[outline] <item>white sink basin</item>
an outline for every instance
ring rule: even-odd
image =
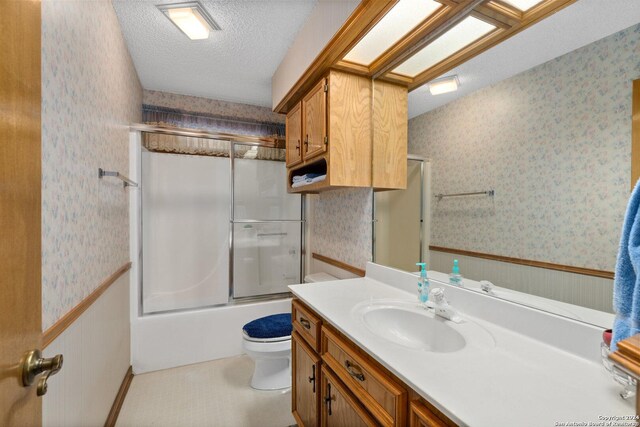
[[[476,345],[493,347],[495,343],[492,336],[485,329],[474,323],[464,320],[462,324],[457,324],[437,316],[431,311],[426,310],[419,304],[406,301],[400,301],[378,300],[359,304],[354,309],[353,313],[372,333],[386,340],[406,348],[439,353],[448,353],[462,350],[471,341]]]

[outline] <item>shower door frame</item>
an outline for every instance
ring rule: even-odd
[[[425,232],[424,228],[425,220],[425,204],[426,196],[425,192],[426,188],[425,181],[425,163],[429,161],[428,159],[417,155],[407,154],[407,162],[412,161],[416,161],[420,162],[420,219],[419,242],[419,262],[424,262],[424,246]],[[377,262],[376,257],[376,225],[377,221],[376,214],[376,195],[374,191],[372,199],[372,262]]]
[[[255,146],[260,144],[249,144],[238,141],[234,141],[229,143],[229,156],[231,163],[230,171],[231,201],[230,205],[229,250],[229,302],[244,303],[286,298],[293,296],[290,291],[270,294],[240,297],[234,297],[235,288],[234,275],[234,224],[241,224],[290,223],[299,223],[301,236],[300,239],[300,251],[299,255],[300,259],[299,265],[300,283],[302,283],[304,279],[305,229],[306,224],[305,217],[305,195],[300,195],[300,220],[275,220],[249,219],[235,220],[235,213],[235,145],[251,145]]]
[[[234,166],[235,144],[271,148],[279,148],[275,142],[275,138],[259,137],[225,133],[208,132],[208,131],[175,127],[157,126],[142,124],[137,124],[130,127],[130,132],[137,132],[139,136],[138,141],[141,150],[145,148],[142,145],[142,133],[152,133],[201,138],[227,142],[229,146],[230,176],[229,246],[229,288],[228,299],[226,303],[205,305],[196,307],[182,308],[157,311],[149,313],[144,313],[143,252],[143,201],[144,182],[139,183],[137,199],[139,208],[138,223],[139,242],[138,246],[138,316],[142,317],[207,309],[284,299],[292,297],[291,291],[270,294],[234,298],[233,262],[234,258],[234,223],[255,223],[276,222],[299,223],[301,234],[300,238],[299,269],[301,284],[305,274],[305,264],[304,260],[306,251],[305,244],[306,224],[305,195],[300,195],[300,220],[246,220],[234,221]],[[173,153],[147,150],[155,153],[191,155],[186,153]],[[139,172],[142,177],[142,157],[139,161]]]

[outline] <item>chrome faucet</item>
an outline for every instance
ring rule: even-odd
[[[427,308],[433,308],[436,315],[452,321],[458,323],[462,320],[460,316],[458,311],[451,306],[448,302],[445,297],[443,288],[435,288],[430,291],[429,296],[429,300],[424,303]]]
[[[486,294],[495,296],[496,294],[494,290],[495,287],[494,284],[489,281],[483,279],[480,283],[481,290],[486,293]]]

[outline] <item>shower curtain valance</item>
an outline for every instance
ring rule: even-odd
[[[174,126],[183,128],[200,129],[217,132],[262,137],[271,137],[284,138],[285,134],[285,125],[281,123],[264,122],[243,120],[228,117],[211,115],[149,105],[143,105],[143,122],[149,124],[161,124]]]
[[[253,137],[284,138],[284,124],[276,123],[271,123],[242,121],[224,117],[192,113],[179,110],[147,105],[143,105],[143,121],[150,125],[195,129]],[[152,151],[225,157],[229,157],[229,142],[220,140],[161,133],[143,132],[142,142],[144,147]],[[268,160],[285,161],[285,150],[278,148],[236,145],[235,150],[235,157],[262,160]]]

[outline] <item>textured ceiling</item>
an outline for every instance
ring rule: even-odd
[[[182,33],[156,8],[156,4],[180,2],[182,0],[112,0],[123,33],[143,87],[147,89],[271,107],[271,77],[315,5],[316,0],[265,0],[259,1],[239,0],[213,1],[201,0],[202,4],[220,27],[222,31],[214,31],[208,40],[191,41]]]
[[[427,85],[412,91],[409,95],[409,117],[412,118],[436,108],[484,87],[491,85],[553,59],[640,22],[640,0],[578,0],[577,2],[451,71],[444,75],[458,74],[461,86],[457,92],[434,96],[429,93]]]

